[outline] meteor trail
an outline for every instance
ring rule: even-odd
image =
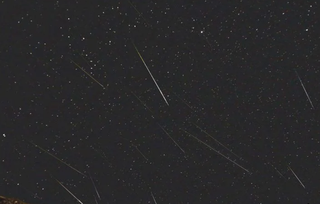
[[[175,93],[176,92],[170,91],[179,99],[188,107],[193,111],[194,111],[192,107],[185,101]]]
[[[168,136],[176,145],[184,154],[185,152],[180,146],[169,134],[158,122],[159,127],[168,135]]]
[[[135,147],[138,152],[148,161],[149,161],[145,155],[138,149],[137,145],[136,145],[130,140],[121,136],[118,136],[130,143],[130,145]]]
[[[135,97],[136,98],[137,98],[142,105],[150,112],[151,112],[152,115],[150,116],[153,118],[154,118],[153,113],[154,115],[153,111],[151,111],[151,109],[137,96],[134,92],[130,91]]]
[[[134,9],[138,14],[146,23],[148,26],[152,27],[142,15],[132,3],[132,2],[128,0],[128,2]]]
[[[269,163],[277,172],[281,177],[285,178],[281,172],[280,174],[280,171],[274,166],[270,163]]]
[[[66,191],[76,199],[79,203],[83,204],[83,202],[79,199],[69,190],[62,184],[59,180],[55,179]]]
[[[105,87],[91,75],[87,72],[79,65],[72,60],[70,61],[75,65],[81,70],[94,81],[98,84],[104,89],[105,89]]]
[[[153,199],[155,204],[157,204],[157,202],[152,192],[151,191],[151,195]]]
[[[87,64],[90,68],[92,67],[88,61],[89,60],[86,60],[84,56],[83,57],[83,53],[82,55],[79,51],[76,51],[79,55]]]
[[[228,148],[212,136],[200,127],[194,123],[193,124],[208,136],[212,138],[216,142],[227,150],[234,155],[239,158],[242,159],[241,157],[234,153]]]
[[[136,46],[133,42],[132,40],[132,43],[135,49],[139,56],[146,68],[154,82],[160,93],[168,106],[169,106],[169,105],[165,97],[157,83],[149,69],[141,55]]]
[[[304,185],[295,173],[288,165],[289,170],[291,170],[291,171],[299,182],[302,186],[304,188],[306,187]]]
[[[96,193],[99,199],[100,201],[101,199],[101,198],[95,184],[89,172],[89,176],[92,183],[94,187]]]
[[[73,167],[69,164],[63,161],[54,155],[44,149],[36,144],[32,142],[29,142],[37,148],[41,150],[54,158],[62,163],[66,165],[70,168],[79,173],[85,177],[87,177],[87,176],[75,168]]]
[[[311,105],[313,109],[315,109],[311,100],[308,94],[302,81],[299,75],[298,76],[298,72],[295,70],[297,76],[304,91],[307,97],[309,102]]]
[[[209,148],[210,149],[214,151],[225,158],[226,159],[228,160],[242,169],[249,173],[250,173],[249,171],[234,161],[232,160],[228,157],[224,155],[218,151],[213,148],[209,145],[197,138],[190,133],[185,130],[182,130],[190,136],[197,140],[199,142],[203,144]]]
[[[141,155],[148,161],[147,157],[140,151],[136,145],[132,144]]]
[[[94,196],[94,197],[96,204],[98,204],[98,202],[96,196]]]

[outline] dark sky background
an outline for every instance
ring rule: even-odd
[[[18,198],[32,204],[64,204],[79,203],[69,191],[85,204],[197,204],[288,203],[293,204],[320,203],[320,146],[319,105],[320,101],[319,42],[319,3],[315,1],[268,1],[268,3],[248,1],[203,0],[191,1],[89,1],[25,1],[5,0],[0,2],[0,76],[1,88],[0,159],[0,195]],[[148,71],[147,67],[158,84],[159,90]]]

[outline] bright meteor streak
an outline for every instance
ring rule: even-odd
[[[304,188],[305,188],[304,184],[302,182],[291,168],[288,166],[288,168],[293,174],[302,186]]]
[[[315,109],[313,104],[309,96],[303,83],[301,79],[296,70],[295,71],[297,76],[304,91],[307,97],[309,102],[311,105],[313,109]]]
[[[145,66],[150,75],[159,91],[167,105],[169,106],[169,105],[163,93],[157,83],[149,69],[141,55],[134,43],[132,42],[133,45],[137,53]]]

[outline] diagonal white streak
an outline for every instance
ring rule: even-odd
[[[304,185],[295,173],[289,166],[288,167],[294,175],[299,182],[302,186],[304,188],[306,187]]]
[[[190,133],[185,130],[181,129],[190,136],[197,140],[199,142],[206,146],[210,149],[214,151],[223,157],[231,162],[245,171],[249,173],[250,173],[249,170],[248,170],[236,162],[232,160],[228,157],[221,153],[220,152],[209,145],[197,138]]]
[[[216,142],[227,150],[234,155],[240,159],[242,159],[241,157],[236,154],[230,149],[228,148],[220,142],[215,138],[208,133],[203,129],[201,127],[194,123],[191,124],[193,124],[199,129],[203,132],[208,136],[214,140]]]
[[[184,154],[185,152],[182,148],[169,134],[158,122],[158,125],[166,134],[175,144]]]
[[[89,176],[90,178],[96,193],[99,199],[100,201],[101,199],[101,198],[96,186],[89,172]]]
[[[157,202],[152,192],[151,193],[151,194],[155,204],[157,204]]]
[[[59,181],[56,179],[57,182],[71,195],[80,203],[83,204],[83,202],[79,199],[68,189]]]
[[[310,104],[311,104],[312,108],[315,109],[311,100],[307,92],[303,83],[296,70],[295,71],[297,76],[304,91],[308,99]]]
[[[145,66],[147,70],[154,82],[160,93],[168,106],[169,106],[169,105],[163,93],[157,83],[148,67],[145,62],[138,50],[134,43],[132,41],[132,43],[135,48],[135,49],[139,56]]]

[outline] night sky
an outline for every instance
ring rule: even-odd
[[[231,1],[224,0],[156,1],[55,1],[31,1],[5,0],[0,2],[1,121],[0,126],[0,195],[18,198],[32,204],[201,204],[286,203],[295,204],[320,203],[320,123],[319,111],[320,97],[319,44],[320,40],[319,17],[319,3],[312,1]]]

